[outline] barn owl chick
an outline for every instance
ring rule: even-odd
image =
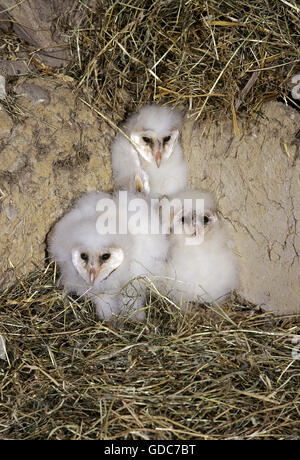
[[[215,201],[210,193],[195,190],[183,192],[172,197],[174,201],[174,206],[170,221],[170,245],[166,273],[166,283],[164,288],[172,301],[185,310],[190,302],[210,303],[223,300],[229,295],[231,290],[236,288],[238,284],[237,265],[237,259],[231,247],[231,243],[224,224],[217,210]]]
[[[72,209],[57,222],[48,240],[49,253],[52,259],[58,264],[61,276],[60,281],[67,291],[90,298],[95,303],[97,315],[101,319],[109,319],[114,315],[129,315],[136,320],[143,320],[145,315],[144,310],[146,291],[145,283],[140,282],[142,277],[150,277],[162,275],[168,247],[166,237],[162,235],[151,235],[133,227],[119,233],[120,206],[124,212],[124,202],[121,206],[117,195],[93,192],[86,195],[79,200]],[[127,193],[128,205],[128,221],[135,215],[129,208],[136,203],[136,196]],[[145,222],[148,217],[149,209],[144,206],[140,209],[137,221]],[[104,227],[108,221],[111,225],[109,228]]]
[[[112,146],[112,166],[114,178],[117,185],[125,189],[133,191],[139,191],[156,196],[168,195],[183,190],[187,181],[187,167],[180,143],[180,132],[182,125],[182,116],[180,112],[169,108],[153,104],[143,106],[139,111],[128,118],[121,128],[132,141],[127,140],[122,134],[118,134]]]

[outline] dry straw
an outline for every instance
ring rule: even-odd
[[[299,71],[300,53],[299,45],[300,25],[300,11],[295,2],[259,0],[250,1],[216,0],[203,1],[195,0],[184,1],[178,0],[124,1],[106,0],[97,2],[97,10],[90,10],[80,3],[73,7],[86,15],[78,26],[67,32],[73,52],[74,64],[68,70],[78,82],[80,88],[93,89],[94,103],[112,117],[114,122],[122,120],[125,110],[132,110],[146,102],[171,103],[191,108],[197,117],[216,117],[231,113],[232,105],[238,110],[252,115],[258,112],[261,105],[264,101],[281,96],[286,97],[290,78]]]
[[[114,325],[96,321],[93,306],[85,301],[78,301],[55,287],[55,270],[50,266],[43,270],[38,270],[3,292],[0,297],[0,335],[5,339],[7,359],[0,359],[0,439],[145,439],[156,440],[239,439],[299,439],[300,419],[300,353],[297,341],[300,336],[299,318],[274,318],[234,298],[214,314],[208,306],[186,314],[172,310],[167,301],[152,288],[147,308],[147,323],[137,324],[126,321]]]

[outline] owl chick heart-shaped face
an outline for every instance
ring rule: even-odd
[[[196,238],[204,236],[214,228],[217,222],[217,216],[215,212],[211,210],[205,210],[204,213],[199,213],[194,209],[185,212],[184,208],[180,208],[174,215],[171,224],[171,233],[176,234],[182,234],[187,237]]]
[[[134,132],[131,134],[131,138],[137,148],[138,152],[145,161],[149,163],[155,163],[158,168],[160,167],[162,161],[169,159],[172,154],[179,135],[179,129],[174,129],[159,136],[155,131],[149,130],[143,130]]]
[[[94,251],[88,248],[82,246],[80,247],[76,247],[72,249],[72,263],[79,274],[89,285],[93,285],[102,281],[109,277],[113,271],[115,271],[122,263],[124,259],[124,254],[122,248],[104,248]]]

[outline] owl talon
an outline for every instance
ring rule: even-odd
[[[135,188],[137,192],[142,192],[144,187],[143,186],[142,180],[141,179],[139,175],[137,174],[135,177]]]
[[[136,174],[135,177],[135,190],[138,192],[142,192],[146,194],[148,194],[150,193],[150,189],[149,180],[147,174],[142,170]]]

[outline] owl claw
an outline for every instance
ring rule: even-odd
[[[148,176],[147,175],[144,171],[140,171],[140,173],[137,173],[135,176],[135,190],[138,192],[143,192],[147,194],[150,193],[150,189]]]
[[[143,191],[143,184],[141,179],[139,175],[137,174],[135,177],[135,187],[136,191],[141,192]]]

